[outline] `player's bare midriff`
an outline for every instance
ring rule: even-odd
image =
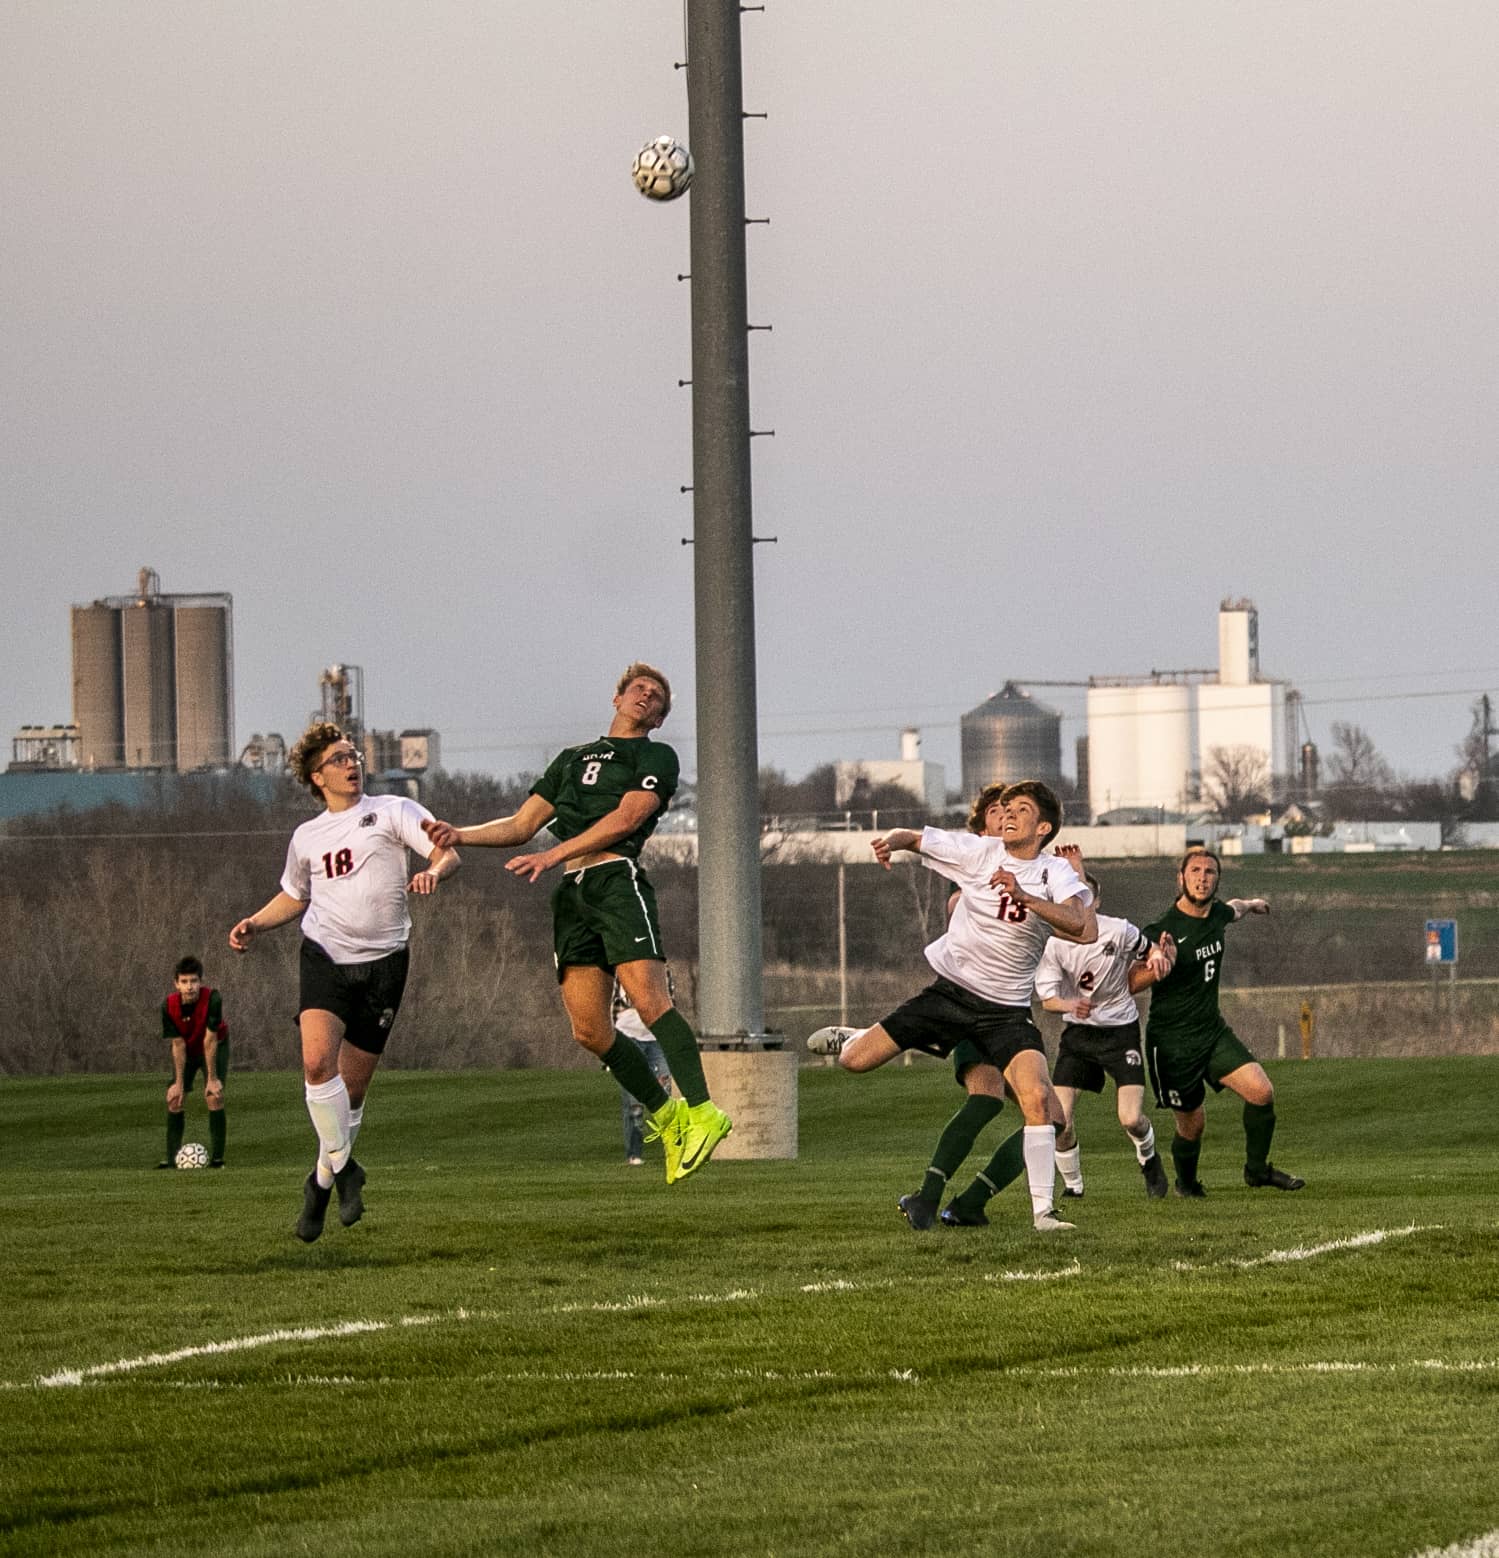
[[[594,851],[567,861],[565,868],[567,872],[573,873],[606,863],[627,858],[611,851]]]

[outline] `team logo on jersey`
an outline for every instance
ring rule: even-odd
[[[361,828],[373,826],[377,820],[377,816],[373,811],[361,818],[359,825]]]

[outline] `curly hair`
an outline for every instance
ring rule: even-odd
[[[317,788],[313,783],[312,776],[324,751],[335,742],[348,738],[345,732],[334,723],[320,720],[310,725],[300,738],[288,756],[288,765],[298,782],[317,795]]]
[[[663,721],[671,710],[672,695],[670,684],[665,674],[655,667],[645,661],[635,661],[628,666],[619,679],[616,689],[616,696],[623,694],[631,682],[637,678],[645,678],[658,684],[664,693]]]
[[[1006,787],[1003,783],[996,782],[985,786],[979,793],[973,802],[966,824],[967,830],[975,834],[983,835],[985,831],[985,817],[989,807],[1002,798]]]

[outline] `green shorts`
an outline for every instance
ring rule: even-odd
[[[201,1052],[195,1053],[189,1049],[186,1059],[183,1084],[184,1098],[191,1094],[195,1078],[200,1072],[204,1073],[206,1083],[206,1060]],[[230,1040],[224,1039],[219,1041],[215,1055],[215,1076],[220,1083],[225,1083],[230,1065]]]
[[[1180,1035],[1148,1030],[1145,1044],[1147,1066],[1158,1107],[1190,1112],[1202,1105],[1208,1085],[1221,1092],[1223,1078],[1242,1066],[1255,1063],[1255,1057],[1225,1023],[1211,1034],[1206,1044],[1199,1040],[1184,1041]]]
[[[610,970],[623,963],[641,960],[666,961],[660,935],[654,891],[643,870],[634,860],[619,859],[565,874],[552,895],[555,957],[559,981],[568,966],[595,966]]]

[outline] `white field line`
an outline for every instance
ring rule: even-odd
[[[1082,1274],[1082,1267],[1075,1258],[1071,1266],[1057,1270],[1036,1272],[1018,1271],[1006,1271],[998,1273],[986,1273],[984,1277],[985,1282],[1049,1281],[1060,1280]]]
[[[446,1315],[408,1315],[392,1321],[359,1320],[318,1327],[293,1327],[91,1365],[61,1369],[29,1381],[0,1381],[0,1389],[76,1387],[92,1380],[170,1366],[179,1362],[294,1342],[308,1342],[447,1322],[503,1318],[498,1313],[458,1308]],[[553,1313],[624,1312],[680,1304],[709,1305],[757,1301],[761,1296],[757,1290],[737,1289],[721,1294],[702,1293],[662,1299],[647,1294],[554,1306]],[[1296,1248],[1226,1262],[1241,1269],[1307,1259],[1341,1250],[1367,1248],[1390,1239],[1438,1229],[1443,1225],[1411,1225],[1398,1229],[1374,1230],[1313,1246]],[[1053,1271],[984,1273],[985,1282],[1050,1281],[1082,1275],[1082,1267],[1076,1259],[1071,1266]],[[802,1285],[799,1291],[811,1295],[851,1292],[895,1286],[893,1278],[865,1284],[835,1278]],[[1175,1261],[1174,1269],[1188,1271],[1209,1269]],[[1345,1366],[1337,1365],[1301,1366],[1290,1373],[1321,1366],[1330,1372]],[[1436,1362],[1395,1367],[1460,1367]],[[1488,1362],[1466,1367],[1489,1368]],[[1245,1366],[1243,1372],[1255,1372],[1254,1366]]]
[[[1441,1548],[1426,1548],[1411,1558],[1499,1558],[1499,1528],[1473,1538]]]
[[[1417,1359],[1383,1363],[1356,1361],[1313,1361],[1300,1363],[1188,1364],[1169,1366],[1130,1365],[1089,1368],[1078,1366],[1021,1366],[1006,1372],[1044,1378],[1082,1378],[1093,1377],[1164,1379],[1218,1378],[1222,1377],[1357,1374],[1376,1376],[1409,1373],[1483,1373],[1499,1371],[1499,1358],[1467,1360]]]
[[[278,1343],[312,1341],[382,1331],[390,1328],[390,1323],[383,1321],[347,1321],[333,1326],[286,1328],[254,1335],[181,1348],[170,1352],[153,1353],[75,1369],[64,1369],[34,1380],[38,1387],[47,1388],[80,1385],[87,1380],[166,1366],[190,1359],[250,1350]]]
[[[552,1312],[564,1314],[583,1312],[622,1312],[664,1307],[680,1303],[707,1305],[752,1301],[760,1296],[755,1290],[733,1290],[723,1294],[696,1294],[675,1298],[659,1298],[646,1294],[629,1296],[621,1300],[613,1300],[573,1303],[555,1306]]]
[[[1183,1272],[1211,1270],[1216,1266],[1228,1265],[1241,1269],[1250,1269],[1265,1265],[1291,1263],[1315,1258],[1329,1253],[1373,1247],[1391,1239],[1402,1238],[1428,1231],[1439,1231],[1444,1225],[1421,1225],[1411,1224],[1401,1228],[1372,1230],[1309,1246],[1298,1246],[1283,1250],[1274,1250],[1260,1256],[1244,1258],[1229,1258],[1220,1262],[1197,1263],[1174,1260],[1172,1269]]]

